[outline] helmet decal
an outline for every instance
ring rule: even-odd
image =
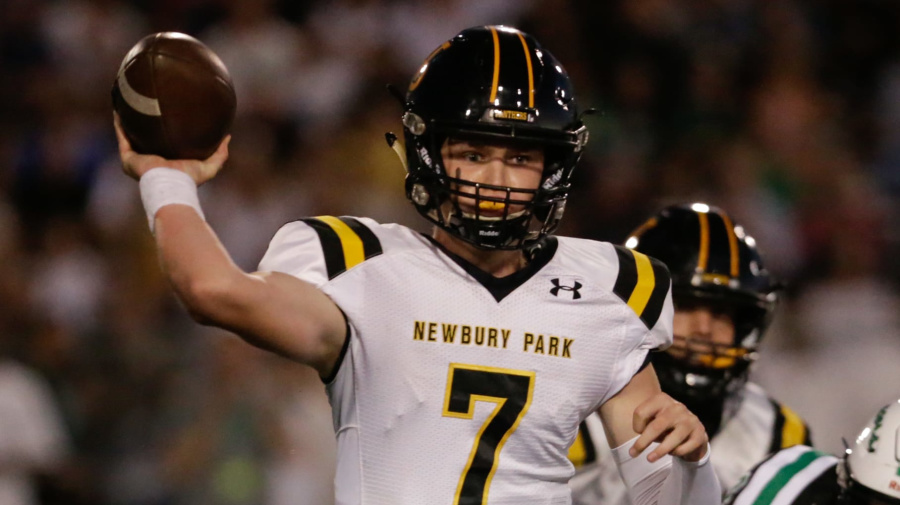
[[[722,226],[714,226],[712,233],[717,234],[724,230],[727,237],[727,243],[728,269],[723,271],[728,273],[708,273],[709,266],[711,225],[710,224],[710,207],[705,204],[692,204],[691,209],[695,211],[699,222],[700,234],[699,254],[696,268],[703,281],[718,282],[728,282],[739,276],[740,257],[737,238],[734,225],[729,217],[725,212],[713,210],[712,219]]]
[[[534,108],[534,77],[530,51],[523,35],[519,32],[516,34],[521,42],[525,55],[527,64],[528,80],[529,84],[528,99],[528,108]]]
[[[496,98],[499,85],[500,61],[500,43],[496,28],[490,27],[493,43],[493,76],[489,102],[496,105]]]

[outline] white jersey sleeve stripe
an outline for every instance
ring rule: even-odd
[[[733,505],[769,505],[790,504],[794,498],[805,489],[808,484],[824,471],[836,463],[836,457],[825,455],[806,446],[796,446],[777,453],[758,468],[748,484],[735,501]]]
[[[806,464],[801,470],[789,476],[787,481],[770,502],[763,502],[775,505],[781,504],[790,505],[798,495],[806,489],[810,482],[814,481],[821,474],[834,466],[837,462],[837,458],[830,456],[819,456]]]
[[[768,460],[761,465],[754,471],[750,480],[734,502],[734,505],[753,505],[765,486],[770,482],[782,467],[794,461],[803,454],[812,450],[811,448],[803,446],[795,446],[775,454]]]

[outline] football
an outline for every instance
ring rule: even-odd
[[[129,50],[121,64],[112,90],[113,106],[120,117],[121,126],[134,151],[144,154],[154,154],[169,159],[205,159],[213,153],[231,128],[236,108],[236,95],[228,70],[216,54],[200,41],[186,34],[174,32],[160,32],[145,37]]]

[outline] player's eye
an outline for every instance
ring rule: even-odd
[[[484,161],[485,158],[483,154],[475,151],[467,151],[461,154],[461,158],[469,162],[477,163]]]

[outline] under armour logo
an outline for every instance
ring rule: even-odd
[[[581,296],[578,290],[582,287],[582,284],[577,281],[574,281],[574,286],[570,286],[560,285],[560,280],[557,278],[551,279],[551,281],[555,287],[551,288],[550,293],[555,296],[559,296],[559,290],[572,292],[572,299],[575,300],[581,298]]]

